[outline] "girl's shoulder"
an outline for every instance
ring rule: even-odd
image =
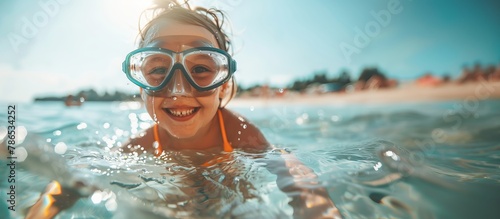
[[[261,132],[256,126],[243,116],[230,110],[224,108],[222,111],[223,118],[228,140],[234,148],[252,148],[260,150],[264,150],[270,147],[269,143]]]

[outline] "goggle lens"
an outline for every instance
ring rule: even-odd
[[[228,69],[229,61],[227,57],[221,54],[215,52],[207,51],[199,51],[188,54],[184,56],[183,65],[191,78],[198,86],[203,87],[208,87],[218,83],[226,79],[229,73]]]
[[[130,76],[137,81],[147,86],[152,87],[156,87],[160,86],[173,66],[173,62],[172,57],[166,55],[158,52],[144,51],[145,52],[136,53],[130,57],[129,62]]]

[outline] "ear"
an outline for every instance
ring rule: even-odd
[[[226,89],[230,89],[229,86],[229,82],[225,82],[227,83],[222,84],[220,88],[219,97],[219,99],[225,99],[223,98],[227,95],[227,91],[229,91]]]

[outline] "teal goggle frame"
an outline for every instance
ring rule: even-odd
[[[133,51],[128,54],[122,64],[122,70],[130,81],[142,88],[148,91],[160,91],[168,84],[177,69],[179,69],[190,84],[192,86],[199,91],[208,91],[216,88],[228,81],[237,69],[236,61],[225,51],[217,48],[209,47],[198,47],[185,50],[181,52],[176,52],[167,49],[154,47],[145,47]],[[156,86],[152,86],[138,80],[131,71],[136,71],[138,70],[133,70],[131,58],[135,55],[143,53],[148,54],[148,53],[155,54],[165,54],[172,58],[179,53],[183,58],[194,53],[199,53],[201,52],[206,52],[224,56],[227,60],[227,70],[227,75],[219,81],[217,81],[206,86],[201,86],[195,81],[182,63],[176,62],[170,67],[166,76],[160,84]]]

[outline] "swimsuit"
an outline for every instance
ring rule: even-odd
[[[221,131],[221,133],[223,141],[223,148],[225,152],[231,152],[234,150],[233,149],[227,138],[226,132],[223,119],[221,110],[220,109],[217,111],[219,123]],[[157,122],[154,126],[154,139],[157,143],[157,150],[155,150],[155,155],[158,156],[162,154],[163,152],[163,148],[160,142],[159,135],[158,126]]]

